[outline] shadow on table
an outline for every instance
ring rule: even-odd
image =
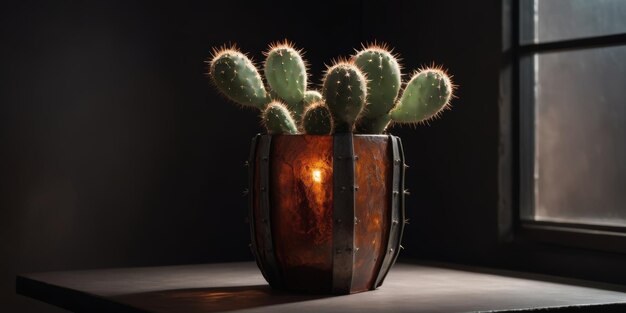
[[[112,299],[131,306],[144,308],[148,311],[165,312],[220,312],[254,308],[289,303],[307,301],[329,297],[324,295],[312,295],[294,294],[275,290],[267,285],[252,285],[248,286],[218,287],[186,289],[167,290],[116,296]]]

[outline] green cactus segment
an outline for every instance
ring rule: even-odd
[[[412,77],[405,88],[401,97],[396,106],[390,113],[392,120],[399,123],[415,123],[427,120],[438,115],[444,109],[448,106],[452,93],[452,84],[449,77],[442,71],[438,69],[427,69],[419,72]]]
[[[263,84],[262,79],[256,68],[249,58],[242,53],[231,49],[226,49],[216,54],[210,64],[210,75],[218,89],[226,96],[233,101],[242,105],[264,109],[269,101],[269,97]]]
[[[366,79],[360,70],[353,64],[342,62],[328,69],[327,73],[324,80],[322,93],[334,122],[335,132],[352,132],[354,128],[354,123],[361,113],[363,109],[367,95]]]
[[[349,60],[341,59],[326,71],[321,92],[307,89],[307,68],[299,50],[295,49],[293,44],[286,41],[271,44],[264,65],[265,80],[260,74],[253,62],[233,45],[214,48],[209,70],[213,83],[229,99],[241,105],[261,109],[263,122],[271,134],[297,134],[302,131],[311,134],[347,133],[381,134],[393,123],[420,123],[438,116],[448,107],[455,88],[445,71],[440,67],[433,66],[416,72],[405,86],[402,95],[398,96],[402,84],[401,69],[397,59],[386,45],[374,43],[364,48]]]
[[[366,117],[371,119],[385,115],[393,108],[401,86],[401,71],[397,60],[390,52],[376,46],[375,48],[369,48],[359,52],[354,58],[354,62],[368,78],[367,87],[368,85],[368,92],[366,109],[363,114]]]
[[[378,117],[372,118],[366,117],[366,116],[359,118],[355,127],[355,131],[358,133],[367,134],[380,134],[384,133],[391,120],[391,116],[389,114],[385,114]]]
[[[264,72],[266,79],[271,89],[275,92],[277,96],[293,109],[300,104],[304,97],[307,84],[307,80],[306,67],[304,62],[298,51],[286,45],[278,45],[269,51],[266,58]]]
[[[312,90],[307,90],[304,95],[304,97],[302,101],[296,105],[290,108],[293,114],[296,121],[301,121],[303,114],[307,107],[314,103],[322,100],[322,96],[318,91]]]
[[[314,103],[322,100],[322,96],[318,91],[314,90],[307,90],[304,97],[303,102],[305,108]]]
[[[303,115],[302,124],[306,134],[319,135],[327,135],[331,133],[332,129],[332,121],[331,117],[330,112],[326,106],[321,102],[317,102],[307,107],[307,108]]]
[[[267,129],[269,134],[297,134],[298,131],[290,112],[285,105],[277,101],[272,101],[267,107],[263,113],[262,117],[264,125]]]

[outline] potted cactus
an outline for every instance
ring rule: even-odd
[[[340,59],[326,70],[321,91],[309,90],[306,65],[301,52],[288,41],[270,44],[264,64],[264,81],[253,62],[234,46],[214,49],[209,65],[209,74],[216,88],[232,102],[258,109],[268,134],[254,136],[252,141],[249,162],[249,215],[252,252],[265,279],[273,288],[318,293],[348,294],[378,288],[398,256],[405,221],[404,204],[404,173],[406,166],[400,138],[386,133],[390,125],[420,123],[436,117],[448,106],[455,86],[441,67],[428,67],[416,71],[402,89],[401,67],[396,57],[386,45],[372,44],[364,47],[349,59]]]

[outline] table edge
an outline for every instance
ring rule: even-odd
[[[74,312],[86,312],[105,313],[109,312],[132,313],[149,313],[148,311],[142,310],[131,306],[106,299],[99,296],[84,292],[43,282],[17,274],[15,282],[15,293],[24,296]]]

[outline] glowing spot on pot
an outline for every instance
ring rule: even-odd
[[[322,174],[320,169],[314,169],[312,172],[312,180],[317,183],[320,183],[322,180]]]

